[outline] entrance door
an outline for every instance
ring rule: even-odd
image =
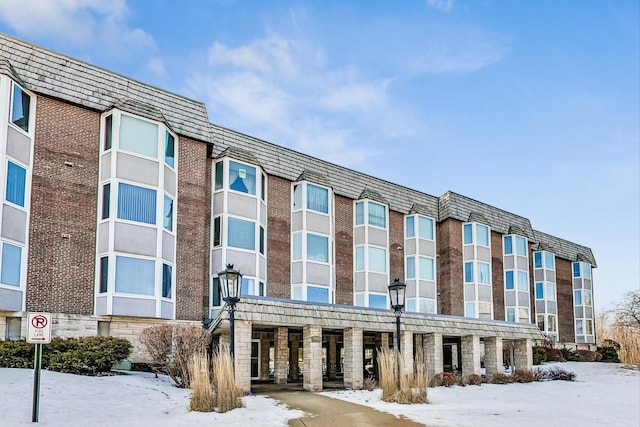
[[[260,380],[260,339],[256,340],[252,340],[251,349],[251,380]]]

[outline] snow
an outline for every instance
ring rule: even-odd
[[[640,371],[626,368],[619,364],[566,362],[544,366],[557,366],[577,374],[576,382],[556,381],[522,384],[441,387],[428,389],[430,405],[407,405],[391,404],[380,401],[380,390],[369,391],[338,391],[321,393],[327,396],[346,400],[397,415],[403,415],[415,421],[432,426],[574,426],[640,426]],[[287,420],[304,416],[301,411],[292,410],[265,396],[250,396],[243,398],[246,407],[223,414],[189,412],[189,390],[175,388],[167,377],[155,378],[153,374],[134,372],[129,374],[103,377],[89,377],[42,371],[39,425],[44,426],[176,426],[222,425],[229,427],[253,425],[260,426],[287,426]],[[31,426],[33,370],[3,368],[0,373],[0,426]]]
[[[569,362],[544,364],[545,368],[556,366],[577,374],[576,382],[560,381],[550,381],[520,384],[468,386],[439,387],[428,389],[429,404],[403,405],[380,401],[381,390],[367,391],[339,391],[321,393],[327,396],[346,400],[368,406],[394,415],[403,415],[412,420],[431,426],[583,426],[640,426],[640,371],[624,367],[619,364]]]

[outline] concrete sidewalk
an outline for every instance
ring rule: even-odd
[[[393,415],[375,410],[369,407],[331,398],[311,392],[297,391],[289,392],[279,391],[277,392],[267,393],[268,396],[285,404],[290,408],[304,411],[308,415],[301,418],[290,420],[288,425],[294,427],[354,427],[377,426],[402,427],[414,427],[423,425],[404,418],[399,418]]]

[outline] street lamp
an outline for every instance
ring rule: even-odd
[[[224,270],[218,273],[219,282],[223,300],[229,305],[230,335],[230,353],[233,360],[234,356],[234,343],[235,339],[234,334],[234,316],[236,303],[240,301],[240,287],[242,280],[242,274],[233,268],[233,264],[227,264],[227,268]]]
[[[399,390],[400,388],[400,347],[401,343],[400,332],[400,318],[405,306],[405,298],[406,284],[399,281],[399,279],[395,278],[394,282],[388,286],[392,308],[394,309],[396,317],[396,362],[397,384]]]

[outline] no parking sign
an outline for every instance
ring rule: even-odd
[[[51,342],[51,313],[28,313],[28,326],[26,339],[28,343],[41,344],[46,344]]]

